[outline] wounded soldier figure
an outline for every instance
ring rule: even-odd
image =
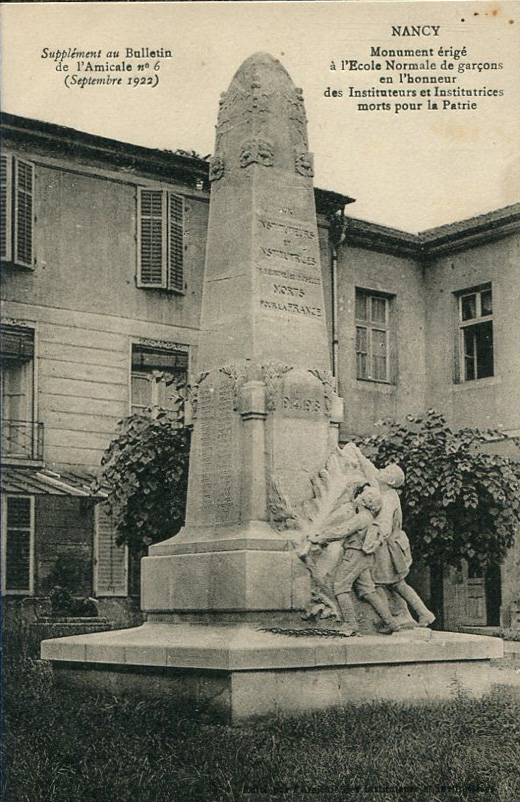
[[[381,494],[375,488],[366,487],[356,499],[356,513],[348,522],[346,530],[340,535],[313,535],[308,538],[313,544],[324,545],[341,539],[343,546],[343,557],[337,569],[334,580],[334,590],[342,615],[344,623],[350,630],[358,631],[358,623],[352,599],[352,594],[354,582],[358,596],[370,603],[382,620],[384,625],[379,631],[387,635],[400,629],[392,615],[385,597],[377,593],[372,573],[374,561],[374,553],[381,544],[379,529],[375,519],[381,508],[382,502]]]

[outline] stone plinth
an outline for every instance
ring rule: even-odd
[[[29,625],[29,641],[31,652],[39,654],[41,642],[46,639],[55,639],[64,637],[96,633],[111,630],[112,626],[106,617],[66,617],[48,616],[39,619]]]
[[[262,550],[238,549],[159,556],[148,558],[143,567],[143,582],[142,606],[149,613],[168,611],[264,611],[297,610],[304,606],[308,581],[291,544],[290,549],[282,540],[280,550]]]
[[[479,696],[489,690],[493,680],[489,660],[503,656],[503,643],[496,638],[415,630],[390,636],[374,635],[355,637],[294,636],[263,631],[253,624],[197,624],[147,623],[136,629],[47,641],[42,644],[42,657],[53,660],[57,681],[65,686],[86,685],[119,693],[126,690],[159,697],[169,696],[191,700],[199,709],[209,709],[226,721],[237,724],[268,716],[289,716],[343,705],[384,699],[418,702],[451,697],[457,687]]]

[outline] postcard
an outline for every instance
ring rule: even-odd
[[[422,799],[440,802],[514,799],[517,781],[513,764],[520,628],[518,467],[520,158],[520,2],[472,0],[361,2],[124,2],[4,3],[2,9],[2,629],[6,800],[104,802],[243,799],[247,802]]]

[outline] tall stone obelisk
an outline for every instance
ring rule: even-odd
[[[247,59],[235,74],[228,91],[221,97],[214,156],[210,164],[211,195],[197,376],[192,386],[196,397],[186,527],[175,538],[152,547],[143,572],[143,601],[145,611],[295,610],[298,606],[298,581],[302,586],[306,578],[294,554],[294,544],[269,523],[269,504],[274,484],[284,489],[296,504],[312,496],[310,478],[322,467],[334,443],[341,404],[334,391],[327,338],[313,183],[313,159],[308,150],[307,124],[302,95],[280,62],[268,54],[258,53]]]
[[[211,166],[212,185],[198,374],[193,384],[195,414],[186,527],[175,537],[151,548],[151,555],[143,560],[143,608],[149,615],[141,627],[43,641],[41,657],[51,661],[57,683],[121,690],[189,700],[236,723],[267,716],[292,714],[381,698],[416,700],[451,697],[454,682],[479,694],[491,686],[483,671],[491,658],[502,656],[499,639],[420,630],[418,642],[411,634],[373,635],[365,638],[319,637],[315,632],[279,625],[309,601],[309,575],[296,555],[288,511],[302,509],[302,502],[323,498],[313,478],[321,471],[321,485],[330,485],[329,456],[335,449],[341,406],[330,374],[312,176],[302,97],[279,62],[265,54],[256,54],[241,65],[221,103],[215,154]],[[337,487],[343,487],[347,465],[335,453]]]

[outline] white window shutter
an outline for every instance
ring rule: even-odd
[[[8,261],[12,260],[12,242],[11,238],[12,208],[11,179],[10,164],[10,160],[8,156],[2,154],[1,159],[0,184],[0,193],[1,199],[0,218],[1,258]]]
[[[169,231],[168,254],[168,288],[181,292],[184,292],[184,199],[180,196],[169,194]]]
[[[162,190],[152,190],[140,188],[138,197],[139,213],[138,227],[139,235],[139,244],[138,286],[147,287],[165,287],[166,283],[165,268],[165,258],[166,242],[164,221],[163,194]]]
[[[15,158],[14,163],[15,174],[14,203],[15,218],[14,223],[14,261],[18,264],[28,267],[33,267],[34,256],[33,251],[34,207],[34,168],[31,164]]]
[[[127,579],[128,551],[126,546],[118,546],[116,542],[116,531],[111,517],[107,513],[99,503],[96,507],[96,540],[94,580],[95,592],[96,596],[127,596]]]

